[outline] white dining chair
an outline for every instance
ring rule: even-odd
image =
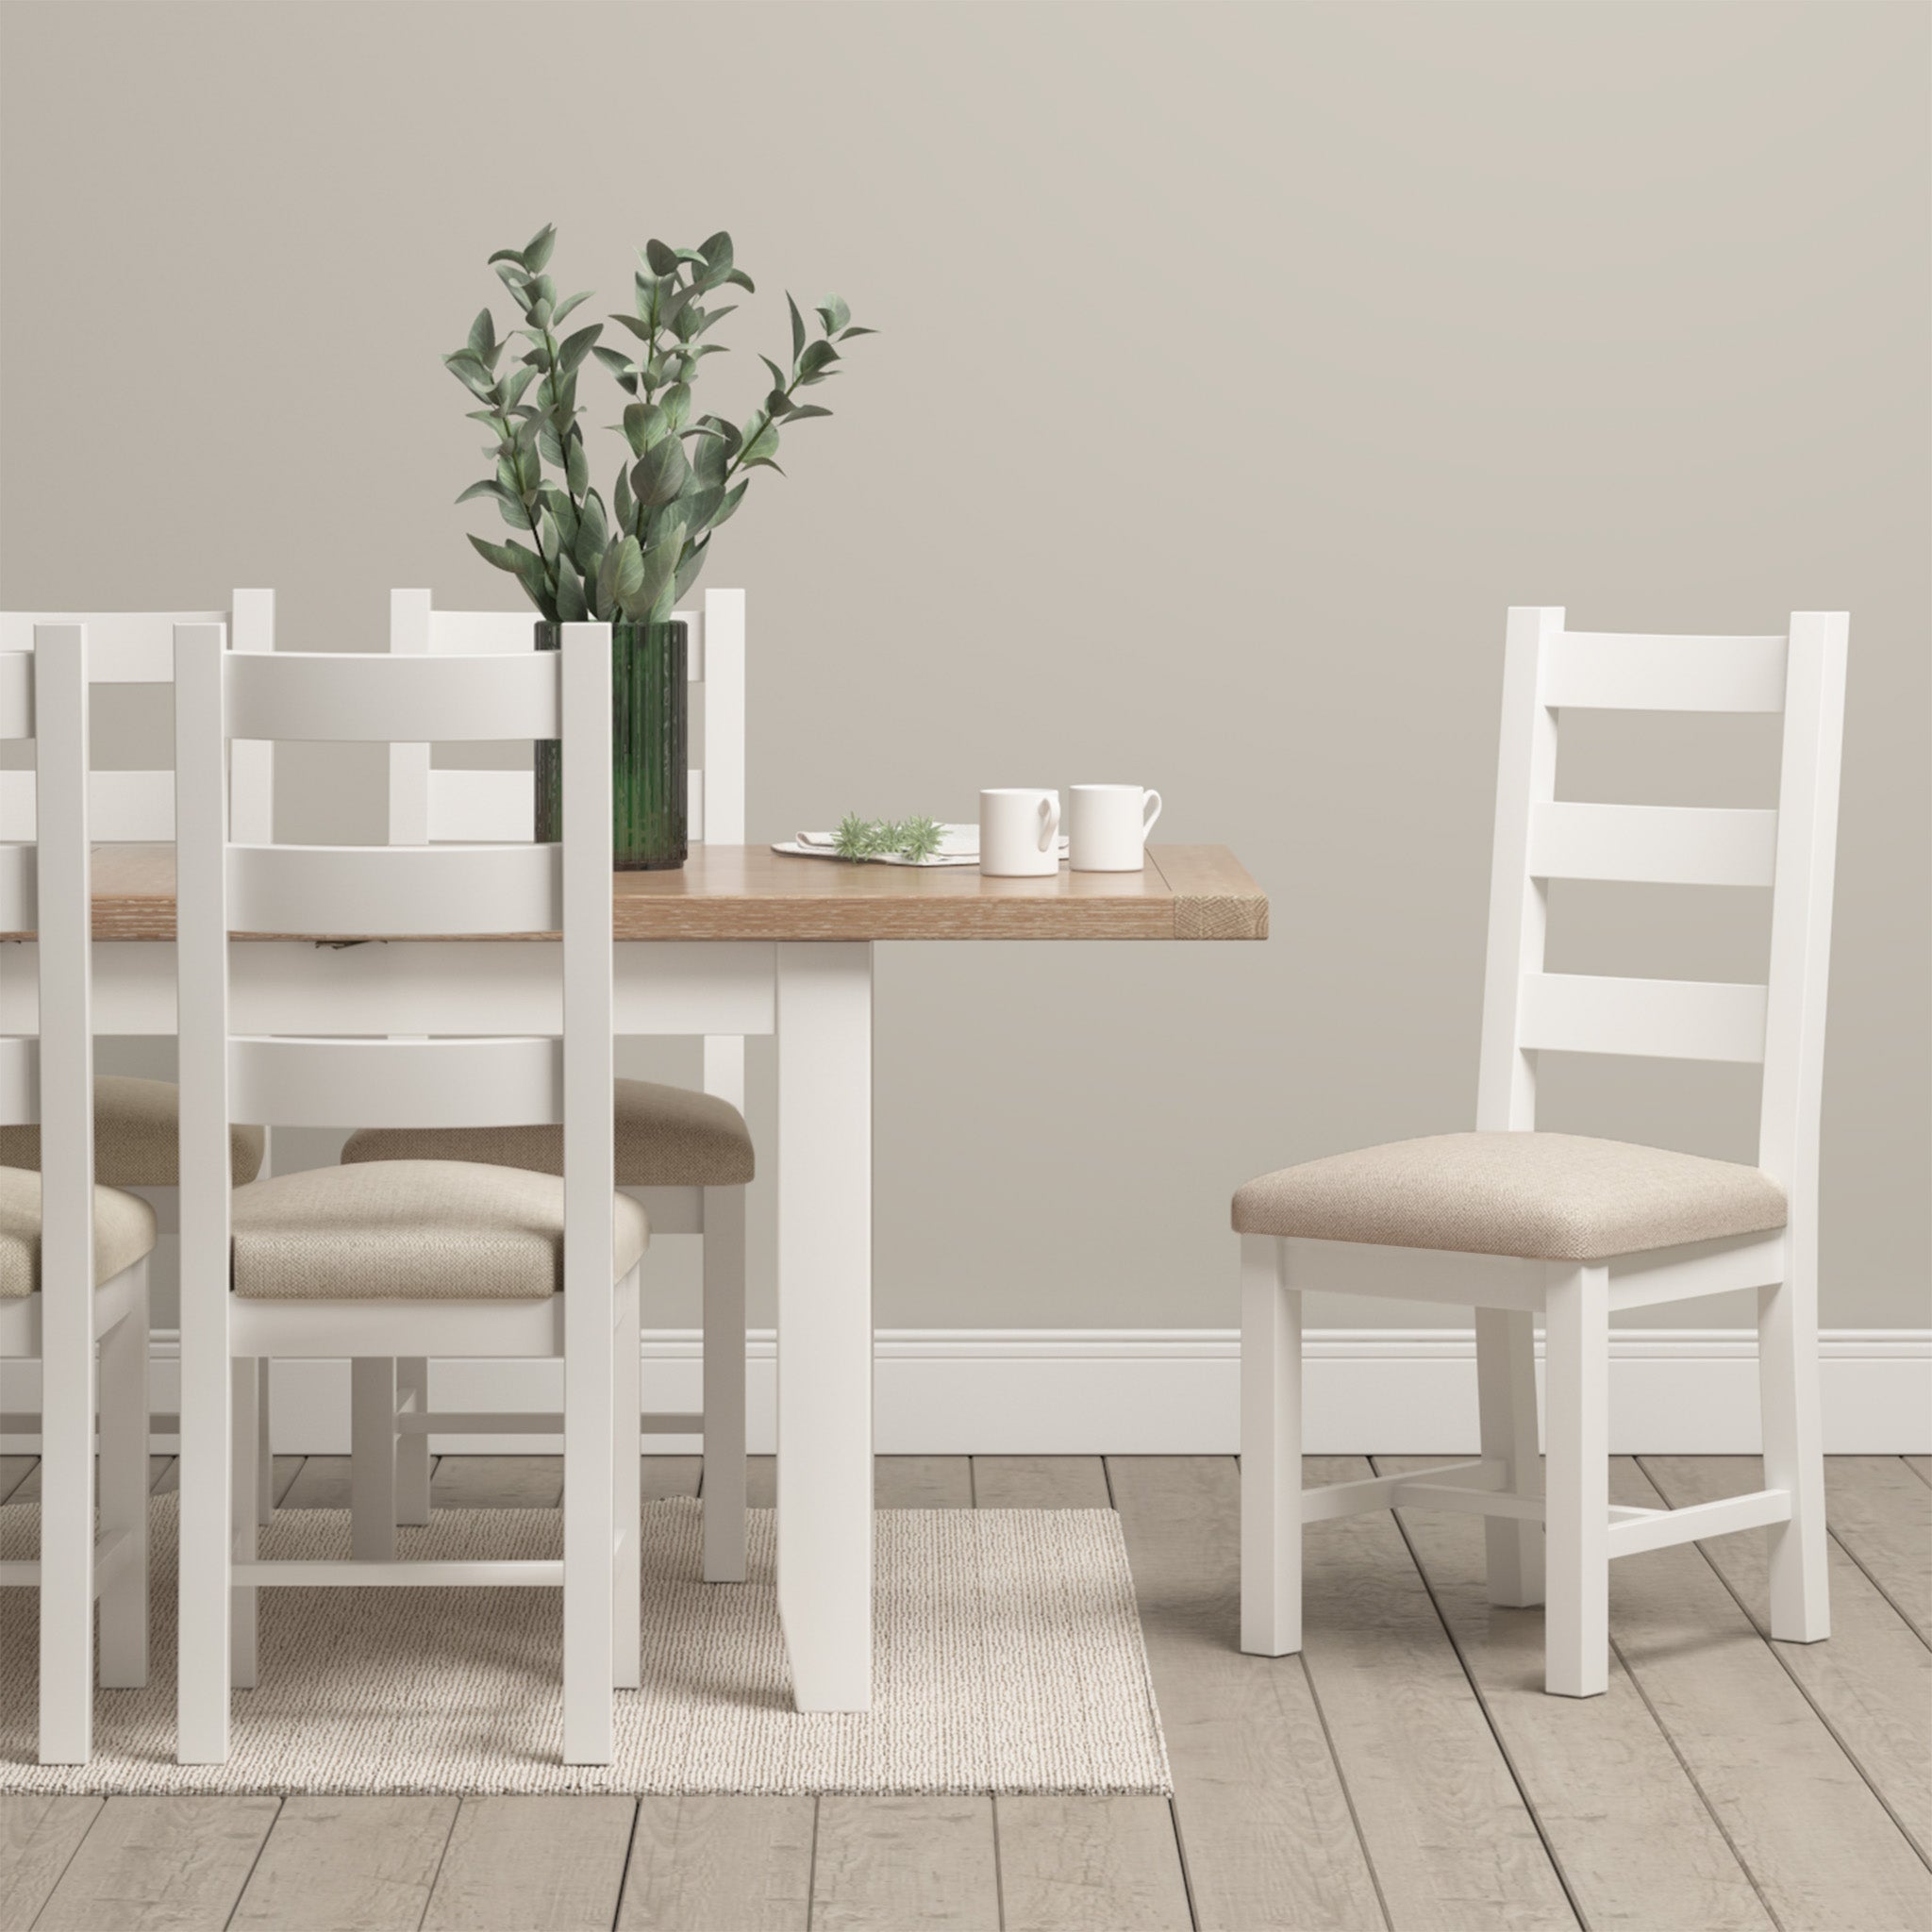
[[[177,1089],[172,1081],[121,1074],[96,1074],[93,1082],[96,1179],[137,1193],[155,1208],[158,1235],[150,1264],[152,1291],[163,1303],[171,1296],[176,1278]],[[233,649],[261,651],[275,648],[275,598],[272,590],[237,590],[227,611],[177,612],[0,613],[0,652],[32,652],[37,625],[82,625],[88,634],[88,675],[91,687],[169,686],[174,677],[174,626],[187,622],[225,624]],[[175,838],[174,772],[159,769],[93,769],[89,778],[90,831],[96,845],[167,843]],[[236,837],[263,841],[272,836],[274,772],[272,744],[249,742],[235,745],[230,781]],[[32,840],[37,817],[32,771],[0,771],[0,838]],[[0,1166],[34,1169],[40,1161],[40,1127],[24,1124],[0,1127]],[[268,1161],[267,1137],[258,1125],[238,1123],[232,1133],[237,1179],[253,1180]],[[31,1434],[37,1426],[34,1417],[9,1414],[6,1431]],[[154,1416],[152,1425],[161,1436],[175,1433],[175,1418],[166,1413]],[[273,1494],[265,1457],[260,1505],[265,1516]],[[267,1430],[267,1387],[260,1405]]]
[[[754,1145],[744,1119],[744,1041],[713,1035],[703,1041],[702,1091],[634,1078],[615,1082],[616,1180],[647,1208],[654,1232],[702,1236],[703,1409],[653,1412],[641,1418],[644,1436],[702,1434],[703,1573],[708,1582],[742,1581],[745,1574],[745,1191],[755,1173]],[[352,1369],[352,1499],[358,1552],[376,1557],[392,1546],[393,1524],[429,1520],[429,1431],[555,1433],[556,1418],[540,1413],[436,1411],[429,1398],[427,1361],[357,1360]],[[745,818],[745,602],[742,591],[710,590],[700,610],[677,612],[688,627],[688,679],[702,697],[701,764],[691,771],[688,822],[691,842],[741,843]],[[531,771],[439,769],[422,744],[391,747],[390,841],[400,844],[530,841],[535,824]],[[412,656],[534,651],[534,620],[529,612],[436,611],[425,590],[391,592],[391,651]],[[553,1131],[514,1127],[423,1132],[369,1127],[350,1137],[342,1159],[464,1158],[556,1173],[559,1147]]]
[[[148,1672],[147,1462],[148,1257],[156,1242],[156,1215],[146,1200],[95,1183],[92,1107],[90,816],[87,631],[81,625],[39,625],[33,653],[0,653],[0,739],[34,741],[35,838],[0,844],[0,931],[37,933],[37,1035],[0,1038],[0,1123],[38,1124],[40,1171],[0,1164],[0,1358],[40,1360],[42,1378],[42,1485],[39,1558],[0,1562],[0,1586],[38,1586],[40,1619],[40,1759],[46,1764],[83,1764],[91,1757],[96,1599],[99,1604],[99,1682],[105,1687],[141,1687]]]
[[[416,660],[377,654],[226,653],[217,625],[178,632],[175,696],[182,1256],[179,1757],[186,1763],[222,1762],[228,1751],[229,1687],[256,1677],[256,1594],[262,1586],[560,1586],[563,1592],[563,1758],[574,1765],[610,1761],[613,1684],[636,1685],[640,1673],[638,1292],[647,1217],[614,1188],[611,1131],[613,984],[608,627],[568,625],[559,653]],[[562,1361],[565,1475],[562,1561],[259,1561],[254,1491],[256,1360],[347,1357],[547,1357]],[[245,844],[229,839],[221,773],[232,740],[475,741],[535,737],[592,748],[563,759],[566,828],[561,845],[477,845],[456,849]],[[260,1037],[234,1032],[226,996],[231,930],[393,940],[560,931],[560,1036],[393,1039],[365,1034],[383,1016],[378,997],[351,1037]],[[228,1124],[232,1115],[305,1127],[557,1124],[563,1131],[561,1176],[450,1160],[333,1166],[228,1187]]]
[[[1241,1649],[1269,1656],[1300,1650],[1302,1525],[1384,1507],[1434,1507],[1486,1516],[1489,1599],[1508,1607],[1545,1601],[1545,1688],[1570,1697],[1603,1693],[1607,1682],[1607,1565],[1611,1558],[1763,1525],[1768,1530],[1771,1636],[1806,1643],[1828,1635],[1827,1574],[1817,1353],[1818,1139],[1848,617],[1800,612],[1785,636],[1722,638],[1590,634],[1567,629],[1561,608],[1516,608],[1508,619],[1476,1132],[1407,1141],[1305,1163],[1251,1180],[1233,1196],[1233,1227],[1241,1237]],[[1300,1465],[1301,1296],[1311,1290],[1462,1304],[1477,1310],[1480,1459],[1303,1491]],[[1671,1511],[1608,1503],[1608,1321],[1615,1312],[1743,1290],[1757,1292],[1765,1488]],[[1756,888],[1771,894],[1767,985],[1589,976],[1545,971],[1546,891],[1552,878]],[[1775,811],[1573,803],[1556,791],[1559,717],[1568,710],[1782,713],[1781,789]],[[1539,1057],[1549,1051],[1762,1064],[1757,1163],[1749,1165],[1536,1129]],[[1546,1321],[1546,1469],[1539,1469],[1533,1321]]]

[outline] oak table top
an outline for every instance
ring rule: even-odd
[[[614,934],[618,941],[1258,940],[1268,937],[1267,896],[1229,850],[1217,845],[1156,845],[1141,874],[1060,873],[1041,878],[987,878],[975,869],[856,865],[774,853],[766,846],[700,845],[680,871],[614,874]],[[158,844],[101,846],[93,855],[93,936],[98,941],[170,941],[175,937],[174,847]],[[330,940],[350,941],[382,936],[331,933]]]

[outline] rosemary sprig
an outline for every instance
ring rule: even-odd
[[[921,816],[900,821],[864,819],[854,813],[847,813],[836,830],[833,849],[839,857],[854,862],[864,862],[892,856],[918,863],[939,852],[944,829],[930,817]]]

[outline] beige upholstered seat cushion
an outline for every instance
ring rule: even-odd
[[[42,1221],[40,1175],[37,1171],[0,1166],[0,1298],[22,1298],[39,1291]],[[94,1268],[96,1287],[113,1277],[153,1250],[158,1233],[153,1207],[138,1197],[97,1184],[94,1191]]]
[[[562,1288],[563,1181],[523,1170],[458,1161],[399,1160],[309,1170],[262,1180],[235,1191],[231,1218],[234,1292],[246,1298],[375,1300],[530,1299],[547,1297]],[[627,1196],[613,1196],[616,1278],[628,1273],[645,1250],[649,1230],[643,1208]]]
[[[754,1147],[743,1117],[730,1103],[699,1091],[659,1083],[621,1079],[615,1082],[615,1179],[620,1187],[724,1186],[747,1184],[754,1176]],[[437,1159],[480,1162],[553,1174],[561,1173],[561,1126],[540,1126],[445,1129],[364,1129],[352,1135],[341,1154],[344,1163],[406,1159]]]
[[[1787,1220],[1783,1189],[1757,1168],[1613,1141],[1542,1132],[1486,1132],[1437,1136],[1389,1143],[1304,1163],[1250,1180],[1234,1194],[1232,1220],[1237,1232],[1584,1262],[1685,1242],[1780,1228]]]
[[[171,1187],[178,1185],[178,1090],[174,1083],[122,1075],[101,1075],[95,1079],[95,1166],[97,1182],[117,1187]],[[230,1129],[232,1175],[236,1186],[254,1180],[262,1164],[265,1139],[262,1127],[236,1124]],[[39,1169],[41,1130],[37,1124],[0,1127],[0,1166]]]

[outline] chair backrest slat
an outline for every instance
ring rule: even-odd
[[[1707,638],[1559,632],[1549,641],[1541,670],[1543,703],[1553,708],[1748,713],[1781,711],[1784,708],[1787,641],[1783,637]]]
[[[260,655],[232,654],[225,665],[227,729],[232,737],[306,741],[393,741],[393,732],[420,741],[481,741],[560,736],[558,685],[550,653],[430,658],[375,654],[279,652]]]
[[[1848,620],[1842,614],[1797,613],[1785,638],[1635,637],[1566,631],[1561,609],[1524,608],[1509,612],[1477,1121],[1484,1129],[1525,1129],[1535,1125],[1537,1054],[1550,1050],[1764,1064],[1758,1158],[1781,1178],[1814,1174]],[[1772,889],[1770,964],[1763,986],[1597,977],[1544,972],[1547,881],[1554,877]],[[1558,801],[1555,794],[1559,714],[1570,708],[1783,713],[1783,741],[1777,810],[1645,807]]]
[[[1520,987],[1517,1043],[1519,1051],[1552,1050],[1716,1061],[1757,1062],[1764,1058],[1766,994],[1763,986],[1535,973],[1524,976]]]
[[[458,846],[455,847],[372,847],[230,846],[228,856],[229,923],[232,930],[282,937],[450,937],[557,932],[561,926],[559,849],[554,845]]]
[[[237,1038],[229,1045],[229,1111],[234,1119],[274,1121],[277,1125],[325,1128],[511,1126],[558,1124],[562,1118],[562,1068],[559,1041],[546,1038],[408,1041]]]
[[[90,775],[91,835],[97,843],[164,841],[173,839],[174,788],[171,771],[95,770]],[[33,773],[0,771],[0,824],[10,838],[31,839],[36,836],[38,813]]]
[[[40,1058],[38,1038],[0,1035],[0,1125],[32,1124],[40,1120],[39,1092]]]
[[[1531,877],[1770,888],[1774,879],[1777,816],[1774,810],[1654,807],[1542,801],[1531,809],[1528,865]]]

